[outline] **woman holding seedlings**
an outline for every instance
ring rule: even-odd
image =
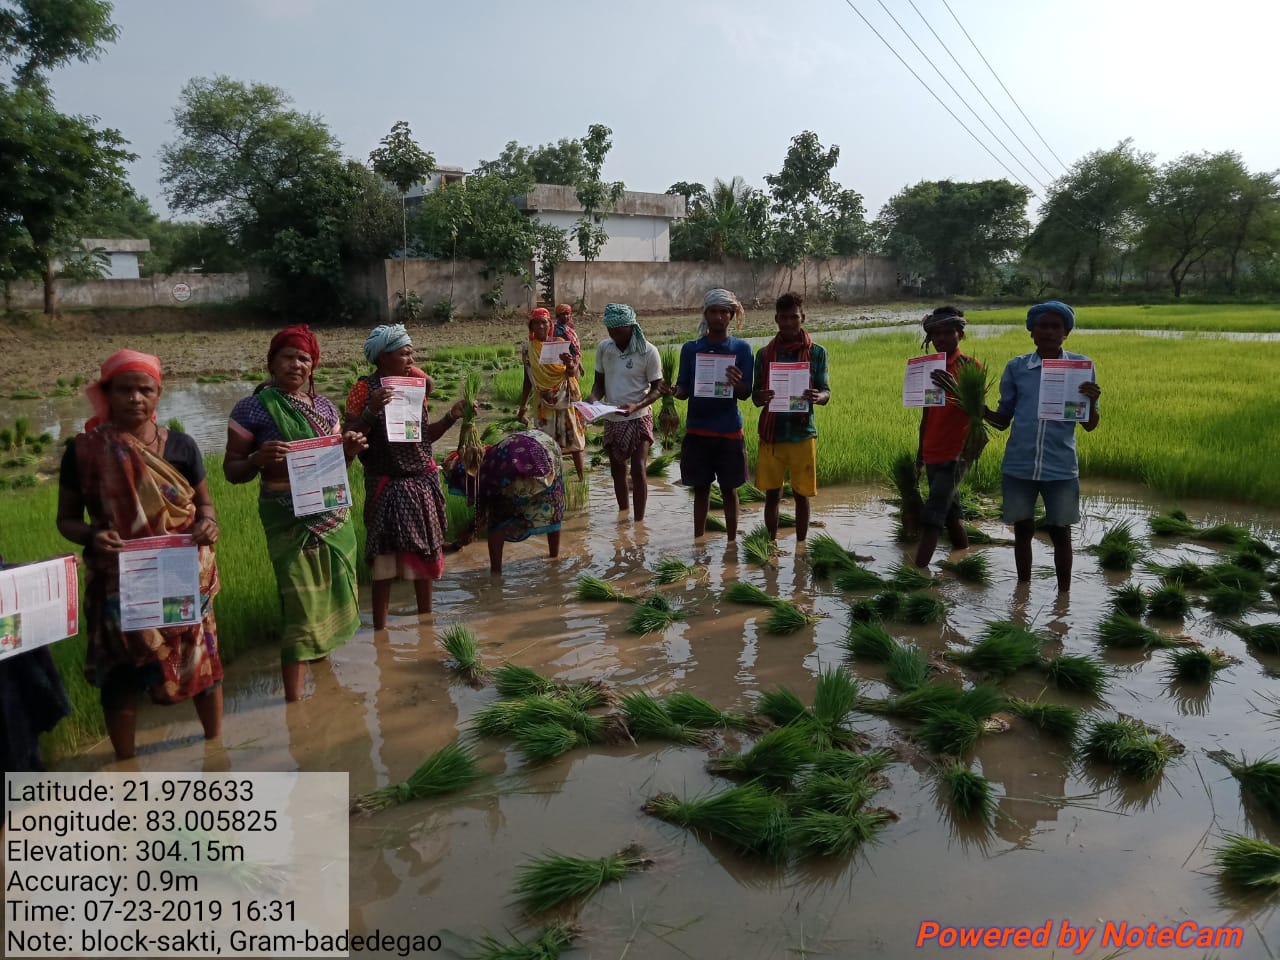
[[[977,362],[958,350],[966,325],[963,311],[949,305],[939,307],[923,319],[924,338],[921,346],[946,354],[946,376],[935,373],[935,382],[948,391],[946,406],[923,408],[916,462],[917,478],[922,469],[927,477],[929,492],[921,513],[921,535],[915,559],[917,567],[928,567],[935,552],[942,528],[946,527],[953,550],[965,549],[969,546],[959,502],[959,484],[965,469],[961,457],[970,428],[969,417],[954,395],[955,377],[961,365]]]
[[[486,450],[477,477],[474,500],[475,512],[474,527],[486,531],[491,573],[501,574],[505,542],[518,542],[534,535],[546,533],[550,558],[558,557],[565,502],[562,463],[559,448],[551,437],[539,430],[511,434]]]
[[[562,454],[568,453],[573,460],[579,481],[584,478],[585,437],[578,415],[572,404],[582,399],[579,384],[582,369],[570,341],[559,336],[553,337],[551,314],[544,308],[537,308],[531,312],[528,324],[528,340],[522,346],[524,377],[521,400],[516,418],[527,426],[529,422],[527,410],[531,393],[536,391],[534,426],[557,441]],[[548,343],[564,343],[564,350],[558,354],[558,362],[542,362],[541,355],[543,344]]]
[[[213,548],[219,534],[199,448],[190,436],[158,426],[155,412],[162,393],[161,365],[157,357],[122,349],[102,363],[99,380],[85,391],[95,414],[67,448],[61,464],[57,525],[64,538],[84,546],[88,643],[85,676],[99,690],[107,728],[117,759],[134,756],[138,693],[145,688],[154,702],[167,705],[191,698],[207,739],[220,737],[223,707],[222,677],[212,601],[220,586]],[[177,534],[190,534],[199,550],[199,624],[122,631],[118,562],[127,540]]]
[[[229,421],[224,473],[230,483],[245,483],[260,476],[259,512],[281,597],[283,623],[281,661],[286,701],[302,698],[306,663],[323,659],[353,636],[359,625],[355,564],[356,533],[347,508],[341,507],[295,517],[287,458],[291,442],[340,434],[347,466],[367,445],[362,431],[341,431],[341,417],[332,401],[314,392],[313,372],[321,357],[318,341],[307,325],[292,325],[281,330],[271,340],[266,361],[271,380],[235,404]]]
[[[1001,431],[1013,424],[1002,464],[1003,521],[1014,526],[1017,581],[1030,582],[1036,498],[1044,500],[1046,528],[1054,547],[1054,561],[1059,593],[1069,593],[1072,567],[1071,526],[1079,520],[1079,484],[1074,421],[1041,419],[1039,408],[1043,360],[1061,359],[1087,362],[1088,358],[1062,349],[1075,324],[1073,308],[1057,300],[1031,306],[1025,323],[1037,350],[1008,361],[1002,376],[998,409],[988,412],[988,421]],[[1098,399],[1101,391],[1096,381],[1081,382],[1078,392],[1090,401],[1088,418],[1080,423],[1086,431],[1093,431],[1099,423]]]
[[[365,471],[365,495],[366,559],[372,572],[373,629],[386,629],[392,581],[399,579],[413,582],[419,615],[432,611],[433,581],[443,576],[446,525],[444,492],[431,444],[445,435],[462,416],[464,402],[459,398],[441,419],[431,424],[423,407],[424,436],[418,442],[389,440],[385,412],[396,391],[383,383],[385,377],[424,378],[428,397],[432,385],[424,372],[415,366],[412,339],[402,324],[375,326],[364,343],[364,354],[376,371],[357,380],[346,400],[347,429],[363,432],[369,446],[358,454]]]

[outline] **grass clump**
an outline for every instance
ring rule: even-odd
[[[666,585],[684,582],[691,579],[703,579],[706,575],[706,570],[674,556],[662,556],[656,563],[653,570],[653,582],[658,585]]]
[[[945,801],[958,818],[989,824],[993,822],[997,804],[990,782],[983,776],[959,761],[949,760],[937,766],[937,790],[940,798]]]
[[[706,518],[706,530],[714,532],[727,532],[727,526],[724,520],[717,516],[709,513]]]
[[[611,601],[633,603],[637,602],[636,598],[598,577],[591,575],[585,575],[579,578],[576,593],[577,599],[585,601]]]
[[[678,458],[677,453],[665,453],[651,459],[646,467],[646,475],[649,477],[665,477],[668,469]]]
[[[936,578],[912,564],[904,561],[896,565],[891,572],[888,582],[896,589],[904,591],[910,591],[921,590],[937,584]]]
[[[678,722],[665,704],[644,692],[635,692],[622,697],[621,709],[631,736],[637,739],[657,739],[688,745],[705,743],[707,739],[705,732],[687,723]]]
[[[845,642],[846,649],[857,658],[879,663],[888,663],[900,645],[878,622],[851,622],[849,627]]]
[[[1099,720],[1094,722],[1087,733],[1082,749],[1083,755],[1094,761],[1111,765],[1119,772],[1146,782],[1158,779],[1168,762],[1184,751],[1183,746],[1171,737],[1151,731],[1136,719],[1121,715],[1115,720]]]
[[[353,811],[374,812],[414,800],[454,792],[476,781],[481,775],[473,748],[460,740],[456,740],[428,757],[404,782],[387,786],[355,798],[352,804]]]
[[[1111,600],[1113,608],[1117,611],[1132,617],[1141,617],[1145,612],[1149,597],[1146,591],[1139,584],[1129,583],[1111,591]]]
[[[1011,711],[1016,715],[1026,720],[1048,735],[1073,743],[1078,735],[1081,723],[1081,712],[1076,708],[1070,706],[1017,699],[1011,699],[1009,703]]]
[[[873,839],[883,826],[896,818],[890,811],[882,809],[869,809],[848,813],[837,813],[820,810],[812,810],[799,814],[791,823],[788,835],[788,841],[800,856],[846,856]]]
[[[1262,599],[1259,591],[1226,584],[1210,588],[1205,592],[1203,604],[1209,611],[1221,617],[1237,618]]]
[[[560,756],[573,749],[585,746],[590,742],[586,736],[576,730],[550,722],[519,725],[512,731],[517,746],[528,762],[533,763],[545,762]]]
[[[757,586],[741,581],[735,581],[726,588],[723,593],[724,599],[737,603],[771,607],[780,602],[781,598],[773,596]]]
[[[757,712],[771,722],[780,726],[805,722],[808,716],[808,708],[795,692],[781,685],[774,690],[763,693],[757,706]]]
[[[1184,586],[1180,583],[1173,582],[1163,584],[1151,592],[1148,601],[1148,613],[1154,617],[1166,619],[1180,619],[1188,613],[1191,605]]]
[[[742,714],[719,710],[708,701],[691,693],[680,691],[671,693],[661,701],[668,714],[675,723],[695,729],[719,729],[748,730],[753,729],[756,725],[750,718]]]
[[[888,699],[861,697],[857,703],[858,709],[871,713],[893,716],[913,720],[920,720],[939,709],[955,707],[964,701],[965,690],[955,685],[940,683],[929,683]]]
[[[676,406],[674,395],[668,394],[663,397],[655,424],[665,445],[670,445],[679,434],[681,425],[680,415]],[[665,346],[660,352],[664,384],[674,386],[678,367],[679,349],[674,346]]]
[[[643,854],[639,846],[632,844],[609,856],[598,858],[584,858],[551,853],[536,858],[518,868],[514,891],[516,898],[528,913],[537,914],[551,910],[567,902],[586,899],[608,883],[617,882],[652,863]]]
[[[803,610],[791,602],[784,600],[779,600],[773,606],[763,626],[764,632],[774,635],[787,635],[798,631],[817,622],[820,618],[816,615]]]
[[[1146,649],[1175,647],[1183,645],[1186,641],[1164,635],[1146,626],[1136,619],[1123,613],[1114,612],[1099,624],[1099,641],[1103,646],[1120,649]]]
[[[1104,531],[1098,543],[1090,549],[1098,556],[1100,567],[1109,570],[1131,570],[1141,555],[1141,547],[1134,537],[1131,522],[1125,521],[1113,525]]]
[[[1077,692],[1099,697],[1105,690],[1109,681],[1103,662],[1091,657],[1065,654],[1056,658],[1042,661],[1040,666],[1047,680],[1060,690]]]
[[[1150,517],[1148,521],[1152,533],[1161,536],[1191,536],[1196,530],[1195,526],[1189,520],[1186,513],[1180,509],[1175,509],[1166,514],[1157,514]]]
[[[1239,783],[1242,795],[1259,806],[1274,818],[1280,820],[1280,764],[1269,758],[1249,763],[1242,757],[1238,760],[1224,751],[1217,751],[1209,755],[1224,764]]]
[[[1273,622],[1258,624],[1248,624],[1238,620],[1229,620],[1224,622],[1223,626],[1242,639],[1248,646],[1256,648],[1262,652],[1273,654],[1280,654],[1280,622]]]
[[[1150,564],[1146,565],[1150,571],[1161,578],[1163,583],[1179,583],[1186,587],[1197,587],[1203,585],[1205,581],[1206,571],[1203,566],[1190,560],[1182,560],[1170,565]]]
[[[852,592],[867,590],[877,590],[887,585],[885,580],[872,571],[856,563],[852,563],[839,569],[832,578],[835,586],[843,591]]]
[[[973,554],[958,561],[940,560],[939,564],[940,568],[954,574],[961,580],[982,585],[988,585],[991,581],[991,571],[989,558],[982,554]]]
[[[746,558],[755,565],[764,566],[770,564],[778,554],[779,550],[778,546],[765,526],[761,523],[743,538],[743,548]]]
[[[864,807],[880,788],[866,776],[842,776],[838,774],[811,770],[792,798],[792,811],[817,810],[839,814],[853,814]]]
[[[808,731],[798,726],[786,726],[764,733],[752,748],[744,752],[727,752],[708,762],[708,769],[715,773],[759,782],[770,789],[788,789],[798,775],[812,760],[814,751]]]
[[[1246,591],[1259,592],[1265,583],[1265,577],[1262,572],[1230,562],[1222,562],[1214,564],[1205,570],[1203,586],[1211,588],[1226,586]]]
[[[928,624],[940,622],[945,616],[947,607],[944,601],[921,591],[917,591],[906,595],[899,606],[897,616],[907,622],[917,624]]]
[[[842,666],[821,672],[818,679],[813,707],[809,707],[790,689],[782,686],[762,694],[756,712],[779,726],[799,727],[805,731],[814,745],[820,749],[853,743],[856,735],[843,725],[849,714],[860,703],[856,681],[846,668]]]
[[[842,546],[830,534],[822,533],[812,538],[808,544],[807,553],[814,575],[820,577],[831,577],[841,571],[858,566],[861,559],[858,555]]]
[[[942,755],[962,756],[975,746],[982,732],[982,722],[968,713],[952,707],[944,707],[929,713],[922,722],[917,732],[920,739],[930,751]]]
[[[749,783],[719,792],[683,800],[670,793],[660,793],[650,798],[643,807],[645,813],[703,834],[719,838],[731,844],[742,853],[776,859],[784,853],[788,828],[786,801],[757,784]]]
[[[922,687],[926,682],[929,671],[929,665],[925,654],[913,644],[898,644],[886,664],[885,676],[886,682],[902,693],[908,692]]]
[[[919,478],[913,455],[904,453],[896,457],[891,466],[890,478],[897,492],[900,510],[899,519],[899,540],[913,541],[919,538],[922,519],[923,501],[919,492]]]
[[[613,693],[604,681],[564,682],[545,677],[530,668],[508,663],[492,673],[499,695],[505,698],[556,697],[566,701],[580,711],[613,703]]]
[[[1040,648],[1043,640],[1041,636],[1016,623],[1004,621],[989,623],[979,641],[967,651],[948,651],[944,654],[948,659],[970,668],[998,678],[1007,677],[1021,669],[1040,663]]]
[[[1213,680],[1217,672],[1237,662],[1220,649],[1208,650],[1202,647],[1190,647],[1172,652],[1169,658],[1169,679],[1189,683],[1207,683]]]
[[[894,618],[898,614],[905,599],[905,594],[895,590],[883,590],[873,596],[858,601],[850,606],[849,617],[851,623],[872,623]]]
[[[638,602],[627,622],[627,630],[633,634],[646,635],[650,633],[663,631],[673,623],[684,620],[688,617],[681,607],[659,594],[654,594]]]
[[[489,673],[481,661],[476,637],[465,625],[456,622],[447,626],[438,641],[441,646],[449,655],[451,662],[450,669],[466,682],[475,687],[482,686]]]
[[[897,759],[892,750],[880,748],[861,753],[840,749],[832,749],[819,751],[814,760],[811,776],[828,775],[848,780],[864,780],[887,767]]]
[[[1226,844],[1215,852],[1214,859],[1226,880],[1250,889],[1280,888],[1280,847],[1262,840],[1235,834],[1225,836]]]
[[[517,940],[513,943],[505,943],[494,938],[487,936],[473,942],[473,946],[476,951],[468,960],[557,960],[563,950],[571,947],[578,934],[578,929],[572,924],[557,922],[543,929],[535,939],[528,942]]]

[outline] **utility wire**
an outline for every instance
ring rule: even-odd
[[[1001,112],[995,107],[978,84],[958,60],[947,44],[939,35],[925,16],[916,5],[915,0],[908,0],[913,9],[941,46],[988,106],[1025,151],[1044,171],[1050,178],[1054,178],[1054,174],[1043,162],[1035,152],[1031,150],[1005,118]]]
[[[946,0],[942,0],[944,5],[973,47],[1018,111],[1050,153],[1065,170],[1069,169],[1048,143],[1028,117],[989,62],[978,47]]]
[[[924,80],[898,52],[893,46],[860,11],[851,0],[843,0],[912,75],[934,98],[943,108],[1009,175],[1013,179],[1023,186],[1033,195],[1037,195],[1035,190],[1026,183],[998,156],[990,148],[982,139],[977,136]]]
[[[1024,171],[1028,176],[1040,186],[1043,191],[1048,189],[1036,176],[1007,146],[950,81],[942,71],[924,51],[886,5],[884,0],[876,0],[881,7],[921,56],[986,131]]]

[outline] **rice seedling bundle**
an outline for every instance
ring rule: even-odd
[[[1245,547],[1231,554],[1228,562],[1236,567],[1254,572],[1264,576],[1270,564],[1270,558],[1250,548]]]
[[[768,565],[778,553],[778,546],[765,526],[761,524],[752,530],[743,540],[743,549],[747,559],[751,562],[761,566]]]
[[[910,541],[918,539],[920,531],[923,502],[919,492],[919,479],[914,460],[911,454],[904,453],[895,458],[891,466],[891,479],[898,494],[899,503],[900,539]]]
[[[1190,683],[1206,683],[1212,681],[1217,672],[1237,662],[1219,649],[1206,649],[1202,647],[1190,647],[1173,652],[1169,657],[1169,679]]]
[[[1047,680],[1061,690],[1072,691],[1097,696],[1104,692],[1109,682],[1104,665],[1095,658],[1084,656],[1065,654],[1053,659],[1042,661],[1041,666]]]
[[[840,814],[852,814],[867,804],[879,789],[879,785],[864,778],[850,778],[828,773],[811,771],[804,779],[790,799],[793,814],[803,811],[821,811]]]
[[[650,633],[663,631],[673,623],[686,620],[686,613],[679,607],[660,595],[652,595],[637,604],[627,623],[627,630],[633,634],[646,635]]]
[[[1237,620],[1230,620],[1223,623],[1226,628],[1238,636],[1248,645],[1256,648],[1265,653],[1280,654],[1280,622],[1274,622],[1250,625]]]
[[[1239,783],[1242,795],[1255,803],[1274,818],[1280,819],[1280,764],[1271,760],[1262,760],[1249,763],[1242,757],[1239,761],[1222,750],[1209,754],[1224,764]]]
[[[920,724],[917,733],[920,739],[931,752],[961,757],[974,747],[982,732],[982,723],[969,713],[954,708],[944,707],[929,713]]]
[[[904,597],[897,612],[898,618],[907,622],[918,624],[928,624],[940,622],[946,615],[946,603],[940,599],[923,592],[918,591],[909,594]]]
[[[1192,535],[1194,539],[1230,545],[1238,545],[1250,539],[1251,535],[1248,528],[1235,524],[1227,523],[1220,523],[1209,527],[1197,529]]]
[[[1140,546],[1133,536],[1131,524],[1127,521],[1118,523],[1105,530],[1098,544],[1091,549],[1099,558],[1100,565],[1103,569],[1114,570],[1131,570],[1141,555]]]
[[[1090,759],[1112,765],[1120,772],[1148,782],[1159,777],[1169,761],[1183,752],[1183,746],[1171,737],[1151,731],[1135,719],[1121,715],[1115,720],[1099,720],[1094,722],[1087,733],[1082,750],[1084,755]]]
[[[1138,584],[1128,583],[1112,591],[1111,596],[1113,608],[1117,611],[1133,617],[1141,617],[1145,611],[1148,600],[1148,593]]]
[[[959,364],[955,374],[955,389],[948,391],[968,417],[969,427],[960,455],[962,474],[967,473],[978,460],[990,437],[989,427],[985,419],[987,400],[992,381],[992,374],[984,365],[974,362]]]
[[[471,960],[558,960],[561,951],[571,946],[578,935],[578,929],[569,923],[557,922],[542,930],[536,939],[526,942],[517,939],[514,943],[505,943],[489,936],[474,941],[472,945],[478,952],[471,955]]]
[[[895,818],[891,812],[880,808],[849,813],[836,813],[819,810],[803,812],[792,821],[788,834],[789,843],[800,856],[845,856],[873,839],[882,827]]]
[[[1211,612],[1221,617],[1238,618],[1252,606],[1262,600],[1260,592],[1229,585],[1220,585],[1206,590],[1204,597],[1204,606]]]
[[[989,584],[991,580],[990,560],[984,554],[974,554],[957,561],[941,560],[938,565],[943,569],[953,574],[964,581],[985,585]]]
[[[674,453],[665,453],[651,459],[646,467],[646,475],[649,477],[665,477],[668,469],[677,459],[678,455]]]
[[[846,648],[856,657],[878,663],[887,663],[900,645],[879,623],[851,623],[845,641]]]
[[[786,726],[764,733],[752,748],[744,752],[727,752],[709,761],[708,768],[711,772],[756,781],[771,789],[787,789],[805,766],[811,762],[814,752],[808,732],[800,726]]]
[[[993,822],[997,805],[990,783],[985,777],[956,760],[947,760],[937,768],[939,796],[948,803],[955,814],[964,819],[975,820],[985,824]]]
[[[1242,552],[1248,552],[1269,560],[1276,559],[1280,554],[1265,541],[1258,537],[1254,536],[1249,536],[1240,546]]]
[[[709,494],[709,507],[713,509],[723,509],[724,503],[722,492],[718,484],[714,484],[710,487]]]
[[[757,706],[757,713],[780,726],[804,722],[809,718],[808,708],[796,694],[788,688],[780,685],[777,689],[763,693]]]
[[[904,561],[896,565],[890,573],[889,584],[896,589],[904,591],[912,591],[924,589],[932,586],[937,583],[936,579],[925,571],[908,562]]]
[[[740,581],[736,581],[726,588],[723,595],[726,600],[737,603],[765,606],[771,607],[780,602],[780,598],[771,595],[755,585]]]
[[[1165,583],[1151,592],[1148,602],[1148,612],[1151,616],[1166,619],[1179,619],[1185,616],[1191,605],[1186,593],[1185,587],[1180,583]]]
[[[851,592],[880,589],[886,585],[883,579],[872,571],[858,564],[852,562],[847,566],[838,568],[833,578],[833,582],[836,587],[842,590]]]
[[[705,570],[674,556],[662,556],[656,563],[653,570],[653,583],[660,585],[666,585],[683,582],[692,579],[698,579],[705,576]]]
[[[861,624],[877,624],[881,622],[882,618],[879,608],[872,598],[864,598],[851,605],[849,612],[849,622],[851,626]]]
[[[878,748],[861,753],[840,749],[821,750],[814,756],[812,776],[829,775],[846,780],[863,780],[882,770],[897,759],[892,750],[884,748]]]
[[[1198,587],[1204,583],[1205,575],[1205,568],[1191,560],[1183,560],[1170,565],[1148,564],[1148,569],[1166,583],[1180,583],[1187,587]]]
[[[952,708],[964,701],[965,692],[958,686],[940,683],[928,683],[916,689],[889,699],[860,697],[857,706],[861,711],[919,720],[939,709]]]
[[[979,684],[962,692],[952,705],[955,709],[967,713],[981,722],[993,715],[1008,708],[1008,702],[1006,696],[1000,688],[987,684]]]
[[[823,533],[809,540],[807,551],[810,563],[815,575],[821,577],[831,577],[834,573],[859,564],[857,555],[840,545],[831,535]]]
[[[670,694],[662,700],[662,704],[673,721],[680,725],[696,729],[719,729],[750,730],[757,726],[750,718],[742,714],[720,710],[704,699],[688,692],[678,691]]]
[[[495,685],[500,695],[505,698],[520,698],[539,695],[548,696],[555,694],[561,687],[557,682],[538,673],[531,668],[508,663],[494,671]]]
[[[765,492],[748,482],[737,489],[738,498],[740,503],[760,503],[766,501],[766,496]]]
[[[1280,887],[1280,847],[1260,839],[1256,839],[1237,834],[1230,834],[1225,837],[1227,844],[1215,851],[1214,858],[1225,879],[1242,886],[1253,889],[1266,889]]]
[[[632,736],[638,739],[659,739],[687,745],[706,743],[707,737],[704,732],[690,725],[677,722],[664,704],[646,693],[636,692],[624,696],[621,705],[622,712]]]
[[[727,526],[724,520],[712,514],[708,514],[706,518],[706,530],[716,532],[727,532]]]
[[[575,748],[588,745],[589,741],[583,734],[555,723],[546,722],[523,725],[517,725],[512,732],[517,746],[528,762],[536,763],[551,760]]]
[[[489,672],[481,662],[476,636],[464,625],[456,622],[447,626],[438,641],[452,660],[451,670],[459,675],[466,682],[477,687],[482,685]]]
[[[632,603],[638,602],[635,598],[604,580],[592,575],[585,575],[579,578],[576,594],[578,599],[586,601],[612,601]]]
[[[841,665],[821,672],[817,681],[812,714],[819,724],[831,731],[836,731],[854,709],[858,699],[858,689],[856,680],[845,667]]]
[[[1190,536],[1195,532],[1196,528],[1189,520],[1185,512],[1179,509],[1175,509],[1166,514],[1157,514],[1150,517],[1148,522],[1153,534],[1163,536]]]
[[[1021,669],[1035,665],[1040,661],[1040,648],[1043,640],[1041,636],[1016,623],[1006,621],[989,623],[979,641],[967,651],[948,651],[944,654],[948,659],[975,670],[1000,678],[1009,676]]]
[[[673,394],[667,394],[661,400],[656,424],[664,443],[668,443],[678,436],[680,429],[680,418]],[[666,346],[660,352],[664,385],[674,387],[678,370],[679,350],[674,346]]]
[[[471,370],[464,377],[462,383],[462,393],[463,407],[458,448],[460,460],[469,475],[474,476],[478,473],[484,454],[484,445],[475,423],[475,406],[482,383],[481,375],[478,370]]]
[[[1230,586],[1246,591],[1259,592],[1266,581],[1263,573],[1228,562],[1214,564],[1205,570],[1203,585],[1207,587]]]
[[[970,545],[987,545],[1006,544],[1006,540],[996,538],[987,533],[971,523],[964,526],[966,537]]]
[[[590,896],[609,883],[618,882],[652,862],[644,856],[639,846],[632,844],[609,856],[598,858],[587,858],[548,853],[534,859],[518,868],[514,889],[515,897],[529,914],[543,913],[567,902],[583,899]]]
[[[362,812],[373,812],[417,799],[453,792],[477,780],[481,776],[473,748],[460,740],[456,740],[428,757],[404,782],[387,786],[355,798],[351,809]]]
[[[500,700],[478,711],[472,718],[472,728],[482,736],[489,737],[505,736],[513,732],[522,717],[523,704],[522,700]]]
[[[1011,699],[1008,704],[1014,714],[1026,720],[1048,735],[1073,743],[1077,737],[1082,720],[1080,710],[1071,706],[1016,699]]]
[[[789,601],[779,600],[772,608],[763,625],[764,632],[773,635],[789,635],[817,622],[820,618],[816,615],[805,611]]]
[[[979,520],[995,520],[1001,518],[1001,509],[990,500],[962,487],[960,493],[960,506],[963,519],[968,521]]]
[[[885,681],[899,691],[904,693],[922,687],[928,678],[929,666],[925,654],[913,644],[898,644],[886,664]]]
[[[643,812],[702,834],[717,837],[731,844],[743,853],[773,858],[781,856],[785,849],[788,820],[786,801],[757,784],[750,783],[719,792],[683,800],[670,793],[659,793],[645,803]]]
[[[1166,648],[1183,645],[1185,641],[1164,635],[1146,626],[1136,619],[1122,613],[1114,612],[1099,624],[1099,641],[1103,646],[1121,649],[1141,649]]]

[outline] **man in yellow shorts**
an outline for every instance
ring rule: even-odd
[[[803,297],[790,291],[776,300],[775,321],[779,331],[772,341],[756,354],[753,401],[760,409],[756,485],[766,492],[765,523],[772,539],[777,539],[781,490],[788,473],[796,502],[796,535],[798,544],[806,539],[810,515],[809,499],[817,494],[816,453],[817,430],[813,414],[814,405],[826,405],[830,399],[827,354],[823,347],[813,342],[804,327]],[[775,389],[784,376],[789,387],[785,392]]]

